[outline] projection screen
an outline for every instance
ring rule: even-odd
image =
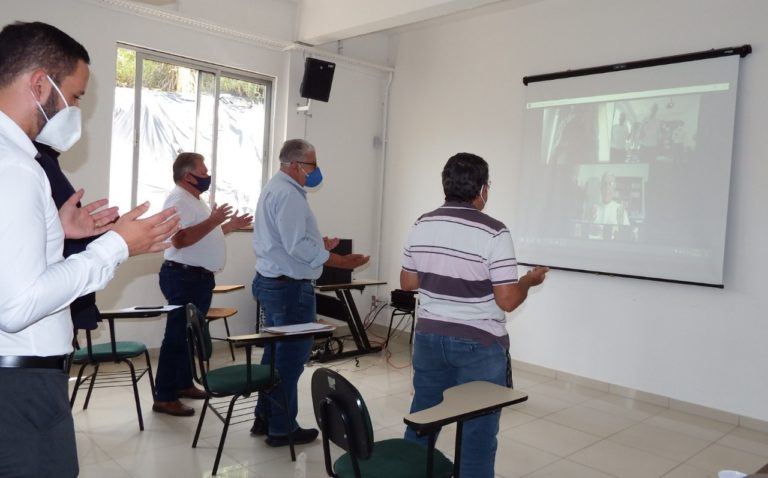
[[[526,86],[523,150],[513,230],[520,264],[541,264],[559,268],[722,287],[739,56],[730,56],[535,82]]]

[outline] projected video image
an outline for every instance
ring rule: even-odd
[[[519,182],[512,225],[518,258],[521,263],[542,264],[576,270],[721,284],[734,120],[738,58],[725,57],[590,75],[578,75],[529,83],[526,89],[523,148],[519,172]]]
[[[577,166],[574,178],[580,197],[579,201],[582,205],[579,217],[570,217],[569,219],[573,225],[571,232],[572,237],[594,240],[613,240],[638,241],[641,237],[641,226],[645,220],[645,191],[648,174],[648,165],[642,164],[614,166],[597,164]]]
[[[596,103],[572,103],[545,108],[542,117],[542,161],[546,164],[611,163],[629,163],[663,161],[685,161],[693,157],[695,152],[701,94],[689,94],[676,96],[647,98]]]

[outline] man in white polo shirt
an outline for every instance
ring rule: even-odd
[[[224,235],[234,230],[248,226],[253,221],[251,216],[233,214],[232,207],[227,204],[210,209],[199,196],[210,188],[211,179],[202,154],[186,152],[178,155],[173,165],[173,176],[176,186],[167,197],[164,207],[175,207],[181,220],[181,230],[172,238],[172,245],[165,253],[165,259],[159,274],[160,287],[169,304],[178,305],[195,304],[203,315],[207,313],[211,303],[213,289],[215,285],[214,273],[224,268],[226,256]],[[178,416],[190,416],[194,414],[194,409],[180,402],[178,398],[205,399],[206,393],[193,386],[191,371],[186,342],[186,317],[183,307],[168,313],[165,334],[161,347],[157,372],[153,411]]]

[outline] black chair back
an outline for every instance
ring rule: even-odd
[[[338,373],[326,368],[320,368],[312,375],[311,389],[314,411],[316,419],[323,435],[323,440],[329,440],[355,457],[361,459],[366,459],[370,457],[373,449],[373,431],[369,413],[362,397],[358,390],[346,379]]]
[[[186,305],[187,327],[187,336],[188,350],[193,379],[200,384],[210,393],[206,378],[206,364],[212,353],[212,343],[209,335],[205,334],[205,325],[203,325],[206,321],[202,319],[199,311],[194,304],[190,303]]]

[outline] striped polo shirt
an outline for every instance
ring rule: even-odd
[[[405,271],[418,274],[419,284],[419,329],[444,335],[455,335],[478,339],[485,343],[503,336],[502,342],[508,344],[504,312],[495,302],[493,291],[494,286],[518,282],[517,266],[511,234],[504,224],[479,211],[470,204],[461,202],[446,202],[443,206],[420,217],[412,228],[405,246],[403,265]]]

